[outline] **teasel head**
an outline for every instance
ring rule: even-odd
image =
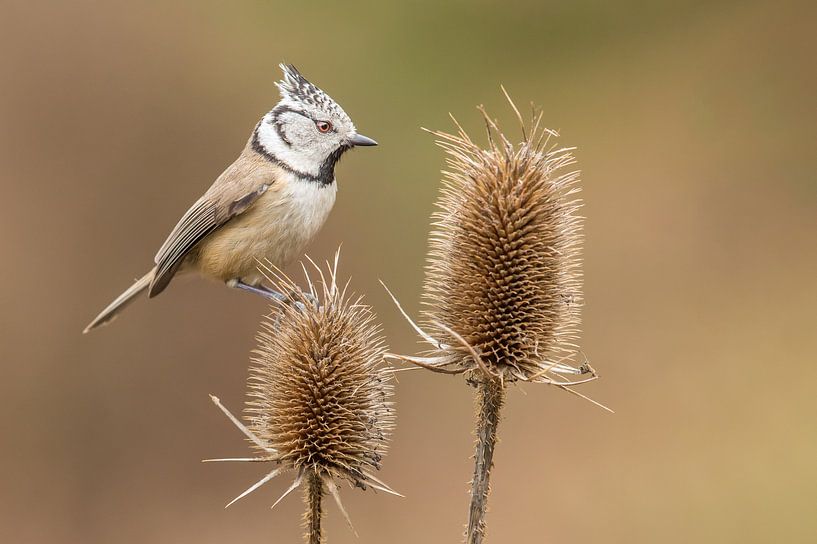
[[[559,375],[593,373],[587,362],[577,363],[582,288],[581,257],[582,227],[579,178],[571,148],[559,147],[552,141],[559,135],[541,127],[541,113],[534,112],[527,126],[512,101],[508,99],[521,124],[521,141],[513,144],[481,107],[488,131],[488,144],[482,148],[456,123],[457,133],[432,132],[448,156],[440,194],[433,217],[423,294],[423,327],[413,325],[433,348],[422,357],[402,357],[433,370],[454,373],[465,372],[471,377],[484,374],[501,380],[576,384]]]
[[[321,498],[325,489],[333,496],[345,518],[349,518],[340,500],[337,483],[344,480],[355,487],[374,489],[397,494],[371,473],[379,468],[395,423],[390,369],[384,363],[386,348],[381,330],[370,307],[337,283],[337,258],[326,272],[313,264],[314,274],[304,271],[308,287],[305,293],[279,271],[264,266],[267,278],[278,292],[290,294],[290,300],[277,305],[263,324],[252,360],[246,427],[227,411],[214,396],[214,401],[247,436],[260,457],[232,460],[269,461],[277,467],[229,504],[243,497],[281,473],[292,472],[295,476],[294,482],[274,505],[297,487],[303,487],[307,504],[307,542],[320,542]],[[312,281],[315,272],[321,280]]]

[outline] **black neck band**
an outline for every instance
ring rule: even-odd
[[[264,147],[260,142],[258,134],[258,126],[252,136],[251,146],[254,151],[264,157],[271,162],[279,166],[288,172],[302,179],[318,183],[322,186],[327,186],[332,184],[335,180],[334,171],[335,166],[344,152],[351,148],[351,146],[343,145],[331,153],[324,161],[321,165],[317,175],[301,171],[292,167],[284,161],[280,159]]]

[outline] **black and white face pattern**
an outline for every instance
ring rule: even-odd
[[[275,108],[266,114],[258,125],[253,136],[253,146],[258,151],[296,175],[325,185],[333,182],[335,165],[343,153],[352,147],[357,136],[356,128],[347,114],[331,97],[307,80],[291,65],[281,65],[285,78],[277,84],[283,98]]]

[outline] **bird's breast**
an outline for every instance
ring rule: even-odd
[[[306,247],[325,222],[334,204],[337,190],[336,183],[322,185],[312,181],[291,178],[277,187],[271,186],[247,211],[231,220],[220,229],[209,236],[199,251],[198,264],[202,273],[223,281],[239,277],[248,283],[256,283],[261,280],[257,268],[257,260],[268,260],[277,267],[283,268],[301,256]]]

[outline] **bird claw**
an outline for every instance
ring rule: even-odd
[[[315,307],[320,308],[321,305],[319,300],[316,296],[311,293],[306,291],[300,290],[300,292],[295,291],[291,291],[289,297],[290,301],[293,301],[298,308],[303,311],[305,310],[305,305],[301,302],[296,299],[301,298]]]

